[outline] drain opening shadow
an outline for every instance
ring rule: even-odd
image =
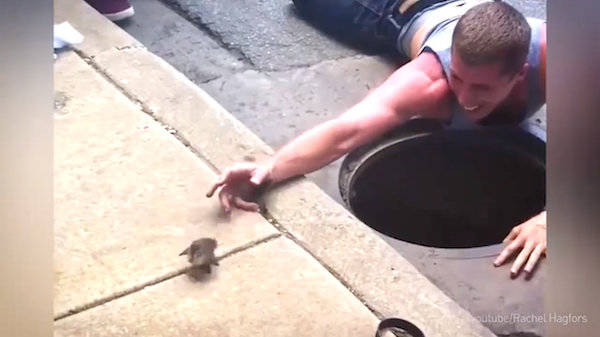
[[[390,134],[378,141],[357,150],[346,157],[340,171],[340,191],[348,206],[361,221],[381,233],[397,239],[425,246],[444,248],[465,248],[486,246],[500,243],[512,228],[542,211],[545,205],[545,143],[520,129],[508,127],[499,127],[482,130],[444,130],[422,122],[416,122]]]

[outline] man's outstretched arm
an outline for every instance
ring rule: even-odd
[[[228,212],[233,206],[247,210],[258,210],[258,205],[247,201],[247,192],[267,182],[276,183],[295,176],[315,171],[356,148],[373,140],[395,127],[399,126],[412,116],[418,114],[422,116],[437,117],[433,112],[438,112],[448,95],[448,86],[442,74],[439,64],[433,55],[425,54],[397,70],[381,85],[368,94],[363,100],[340,116],[332,120],[323,123],[305,132],[287,144],[268,161],[261,165],[246,163],[236,164],[224,171],[220,178],[212,187],[207,195],[211,197],[218,187],[222,187],[219,197],[224,210]]]

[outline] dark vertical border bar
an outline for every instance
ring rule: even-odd
[[[53,4],[51,0],[26,1],[20,0],[1,0],[0,6],[0,236],[0,336],[26,337],[52,336],[53,272],[53,232],[52,227],[53,205],[53,165],[52,161],[53,139],[53,107],[52,38]]]
[[[547,336],[598,336],[600,329],[600,292],[597,287],[600,282],[600,242],[600,2],[596,0],[565,1],[561,0],[550,0],[548,4],[548,87],[548,166],[547,170],[548,196],[548,259],[550,276],[546,285]]]

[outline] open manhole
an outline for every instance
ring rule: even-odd
[[[534,136],[515,127],[498,127],[475,130],[444,130],[437,121],[414,120],[379,140],[349,154],[342,164],[339,183],[342,197],[354,214],[366,224],[381,233],[400,240],[426,246],[444,248],[463,248],[487,246],[500,243],[512,228],[542,211],[545,205],[545,143]]]

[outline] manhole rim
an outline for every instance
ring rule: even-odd
[[[344,158],[339,173],[338,185],[343,201],[353,214],[355,208],[352,204],[351,191],[354,184],[362,171],[369,168],[365,163],[371,161],[376,162],[378,157],[384,156],[386,151],[400,143],[431,136],[437,133],[454,133],[458,134],[462,132],[471,133],[475,135],[483,135],[493,145],[498,145],[497,150],[526,159],[531,165],[546,169],[545,156],[545,151],[537,152],[534,144],[527,148],[522,148],[500,137],[496,138],[481,130],[445,130],[434,121],[423,120],[424,124],[402,130],[398,130],[383,137],[354,151]],[[499,254],[503,247],[502,243],[489,244],[472,247],[442,247],[430,246],[400,239],[379,231],[367,224],[359,218],[366,226],[392,240],[396,240],[425,249],[435,250],[435,254],[443,258],[456,259],[483,258]],[[501,130],[504,128],[500,127],[495,130]],[[531,138],[533,135],[528,134]]]

